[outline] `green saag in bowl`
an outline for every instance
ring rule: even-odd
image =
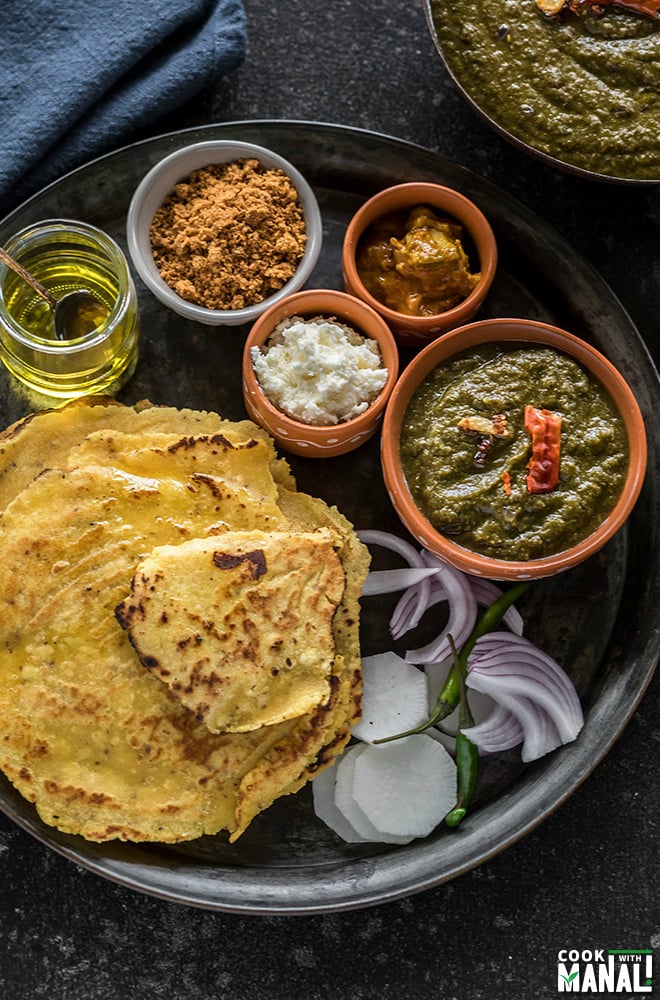
[[[429,28],[446,67],[463,94],[500,134],[532,153],[574,173],[619,182],[660,182],[660,17],[646,16],[609,4],[595,12],[585,0],[568,0],[556,15],[545,15],[534,0],[455,0],[450,5],[440,0],[424,0]]]

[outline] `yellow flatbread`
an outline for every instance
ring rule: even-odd
[[[131,593],[115,611],[143,665],[164,682],[187,708],[214,733],[250,731],[300,716],[328,701],[335,648],[332,620],[343,595],[345,578],[336,538],[325,529],[314,532],[229,531],[210,538],[196,538],[178,545],[157,547],[139,563],[131,584]]]
[[[297,492],[286,463],[278,458],[271,443],[246,421],[234,426],[215,415],[183,411],[190,433],[180,434],[178,411],[152,407],[142,410],[92,402],[36,416],[0,438],[0,546],[0,767],[50,826],[94,840],[181,841],[225,830],[233,841],[277,798],[297,790],[341,751],[359,712],[360,686],[358,631],[360,590],[368,568],[368,555],[344,517],[321,501]],[[212,733],[158,676],[145,669],[114,612],[125,600],[139,566],[162,547],[210,546],[216,552],[221,539],[235,539],[242,533],[264,539],[310,535],[330,562],[313,586],[332,595],[331,642],[324,649],[325,687],[296,716],[262,724],[250,731]],[[145,412],[155,424],[144,427]]]
[[[68,467],[70,450],[96,431],[117,431],[143,435],[163,433],[181,438],[223,433],[232,441],[262,440],[268,449],[274,478],[285,485],[296,487],[286,461],[276,455],[273,441],[264,430],[249,420],[231,422],[213,412],[154,405],[145,400],[131,406],[124,406],[112,398],[100,396],[77,399],[59,409],[32,413],[11,425],[0,436],[0,511],[25,486],[45,468]],[[106,446],[109,454],[113,450],[109,441]],[[115,447],[115,455],[121,450]]]

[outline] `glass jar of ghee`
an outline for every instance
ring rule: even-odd
[[[123,252],[110,236],[92,225],[73,220],[47,220],[22,229],[5,244],[5,250],[57,299],[72,291],[86,289],[99,301],[98,323],[89,333],[66,340],[56,340],[52,308],[25,280],[0,263],[0,359],[14,376],[33,390],[55,397],[72,398],[92,393],[111,393],[119,389],[133,374],[137,360],[139,319],[136,290]]]

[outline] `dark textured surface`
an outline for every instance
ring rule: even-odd
[[[0,993],[3,997],[102,1000],[181,997],[196,1000],[287,1000],[291,997],[406,1000],[430,992],[446,1000],[526,1000],[557,995],[557,951],[561,948],[653,948],[660,949],[660,925],[657,905],[659,800],[657,788],[659,686],[657,678],[616,746],[579,791],[539,828],[483,866],[435,889],[366,910],[309,917],[251,917],[211,913],[160,901],[116,886],[51,852],[0,815]],[[660,296],[660,191],[590,184],[528,160],[489,131],[460,100],[438,63],[417,4],[339,2],[323,7],[305,0],[282,0],[275,5],[248,0],[249,52],[244,66],[184,113],[155,125],[152,133],[211,122],[258,118],[280,118],[328,121],[389,133],[430,147],[488,177],[549,220],[607,278],[657,357],[657,319]]]

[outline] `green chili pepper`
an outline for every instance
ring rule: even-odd
[[[479,761],[478,748],[459,729],[455,741],[455,760],[457,768],[457,803],[445,818],[446,825],[450,827],[457,827],[464,817],[476,787]]]
[[[459,657],[453,639],[449,637],[454,664],[459,681],[459,727],[455,740],[455,761],[457,769],[457,803],[445,818],[445,823],[451,827],[457,827],[466,814],[477,783],[479,764],[478,748],[465,735],[463,730],[475,724],[469,706],[465,681],[467,673],[467,658]]]
[[[458,657],[458,663],[465,674],[467,670],[467,660],[478,638],[495,629],[508,609],[530,585],[530,581],[523,581],[511,587],[487,607],[462,647]],[[434,707],[428,718],[418,726],[400,733],[374,741],[374,743],[384,743],[423,732],[440,722],[453,712],[460,700],[460,674],[456,662],[452,667],[443,687],[439,694]]]

